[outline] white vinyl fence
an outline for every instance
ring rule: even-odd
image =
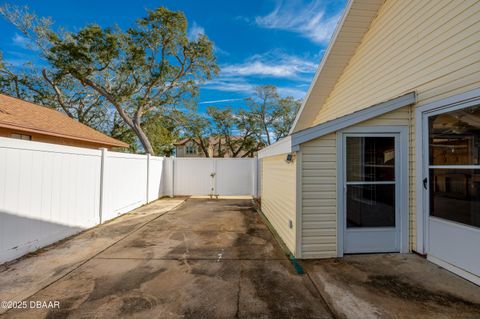
[[[209,195],[218,196],[251,195],[256,196],[256,180],[257,176],[256,171],[256,164],[257,160],[254,158],[175,158],[174,163],[174,191],[175,195]]]
[[[0,263],[14,259],[36,249],[118,216],[163,196],[186,195],[256,195],[257,191],[256,159],[242,159],[166,158],[147,155],[138,155],[74,147],[20,140],[0,137]]]

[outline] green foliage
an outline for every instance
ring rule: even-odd
[[[101,96],[85,88],[70,77],[65,77],[58,81],[54,81],[46,69],[42,70],[35,67],[31,64],[24,65],[22,69],[17,69],[2,60],[2,57],[0,53],[0,92],[12,96],[58,110],[75,119],[82,123],[101,131],[108,132],[110,125],[110,118],[108,110]]]
[[[182,119],[179,124],[182,128],[181,135],[192,139],[203,149],[213,146],[215,156],[243,157],[252,156],[262,148],[288,135],[288,134],[302,101],[289,97],[280,97],[275,86],[268,85],[257,87],[254,95],[250,98],[246,99],[247,109],[234,110],[230,107],[224,107],[220,108],[212,106],[207,108],[207,115],[191,114],[183,114]],[[214,141],[216,145],[208,145]],[[208,156],[206,150],[204,156]]]
[[[278,92],[276,87],[271,85],[265,85],[256,87],[254,96],[245,100],[247,101],[248,111],[254,117],[258,131],[258,139],[269,145],[288,135],[288,133],[294,121],[297,112],[301,105],[301,100],[294,99],[293,97],[281,97]]]
[[[156,155],[163,156],[172,156],[175,148],[173,144],[179,137],[179,132],[180,130],[176,123],[175,114],[164,114],[162,115],[158,115],[152,116],[145,121],[142,125],[145,131],[151,142],[153,148]]]
[[[213,132],[211,127],[211,123],[209,118],[201,114],[194,112],[176,112],[175,119],[176,122],[181,131],[183,137],[191,138],[199,147],[203,153],[206,158],[210,156],[208,151],[210,139],[209,138]]]
[[[187,38],[187,20],[182,12],[174,12],[162,7],[148,12],[146,16],[137,20],[134,26],[125,30],[115,27],[104,28],[98,25],[89,25],[76,32],[54,31],[49,19],[40,19],[24,10],[5,5],[0,12],[26,35],[34,38],[44,59],[49,63],[48,77],[52,83],[71,83],[76,86],[80,86],[92,96],[99,96],[102,104],[114,109],[123,121],[135,134],[146,152],[154,154],[155,150],[150,139],[159,134],[164,137],[157,139],[157,143],[167,136],[157,127],[161,124],[152,124],[152,118],[160,119],[160,114],[169,113],[181,106],[187,105],[198,93],[198,85],[218,73],[218,69],[213,51],[213,44],[204,34],[193,40]],[[118,123],[114,123],[115,132],[119,130]],[[157,146],[157,152],[169,152],[162,150]],[[146,133],[147,127],[151,133]]]

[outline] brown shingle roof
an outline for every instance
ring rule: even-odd
[[[0,93],[0,127],[15,129],[23,131],[48,135],[101,144],[106,146],[127,147],[130,145],[108,136],[77,121],[58,111],[6,95]]]

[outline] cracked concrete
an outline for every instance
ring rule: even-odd
[[[168,212],[157,210],[162,201],[143,207],[149,212],[142,215],[137,212],[112,223],[95,228],[36,255],[23,259],[4,268],[0,274],[0,300],[11,300],[60,301],[60,309],[33,309],[11,310],[2,315],[9,318],[240,318],[332,318],[331,314],[309,277],[297,275],[289,261],[280,249],[254,209],[251,200],[241,199],[189,199],[179,207]]]

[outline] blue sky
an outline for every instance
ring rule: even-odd
[[[193,0],[147,0],[137,1],[119,0],[115,1],[105,0],[58,0],[26,1],[18,0],[6,2],[18,5],[27,6],[38,15],[52,17],[56,26],[62,26],[74,32],[89,23],[95,23],[105,26],[116,24],[123,28],[131,26],[136,18],[144,16],[147,9],[164,6],[172,10],[180,10],[184,12],[189,22],[189,36],[194,37],[200,33],[206,34],[215,44],[217,58],[221,71],[218,77],[202,85],[199,100],[200,111],[209,105],[241,107],[244,103],[242,99],[252,95],[252,90],[255,85],[270,84],[276,85],[282,95],[303,98],[347,0],[315,0],[311,1],[293,0],[244,0],[240,1],[208,0],[197,1]],[[30,60],[36,62],[36,52],[28,50],[24,39],[15,28],[3,20],[0,20],[0,48],[6,60],[17,65]]]

